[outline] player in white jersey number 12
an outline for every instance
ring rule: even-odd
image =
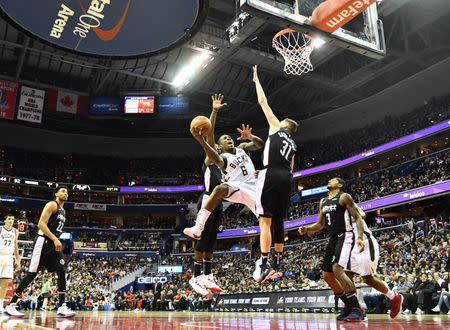
[[[13,279],[14,273],[14,257],[16,260],[16,270],[20,270],[20,263],[21,259],[18,248],[18,231],[13,227],[15,218],[13,215],[9,214],[4,217],[4,225],[0,227],[0,313],[4,312],[3,302],[8,288],[9,282]]]
[[[194,137],[200,144],[203,148],[208,158],[221,170],[224,175],[224,183],[215,187],[208,200],[199,212],[197,216],[195,226],[183,229],[184,234],[195,239],[200,239],[203,230],[206,222],[219,201],[223,199],[230,202],[244,204],[258,217],[256,210],[256,179],[254,175],[255,169],[252,161],[247,152],[257,150],[263,148],[264,142],[259,137],[252,135],[252,129],[247,125],[237,129],[241,136],[237,139],[251,141],[242,143],[235,148],[233,139],[228,135],[222,135],[218,141],[218,145],[222,152],[220,155],[208,144],[200,133],[192,129],[191,132]]]

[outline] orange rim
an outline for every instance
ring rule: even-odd
[[[281,36],[282,35],[293,32],[297,32],[296,31],[290,28],[285,28],[287,29],[284,29],[278,32],[273,38],[273,40],[274,40]]]
[[[276,40],[277,39],[281,36],[289,33],[296,32],[298,32],[297,31],[290,28],[287,28],[280,31],[276,34],[275,35],[272,40],[272,44],[275,44]],[[308,35],[303,33],[303,37],[311,41],[313,40],[313,37],[312,37]],[[304,47],[303,45],[302,49]]]

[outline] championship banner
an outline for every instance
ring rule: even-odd
[[[17,119],[20,120],[35,123],[42,123],[42,117],[43,107],[44,103],[45,91],[24,86],[22,86],[21,91]]]
[[[18,85],[17,83],[8,81],[0,80],[0,119],[4,119],[13,120],[14,118]]]
[[[85,242],[75,241],[74,244],[74,249],[81,250],[85,249],[86,250],[91,250],[95,249],[102,250],[107,250],[107,243],[103,242]]]
[[[318,289],[314,290],[291,291],[249,293],[241,294],[220,294],[216,300],[215,311],[239,311],[244,309],[249,310],[271,310],[275,311],[294,308],[299,309],[303,312],[326,311],[331,312],[335,306],[335,295],[330,289]],[[371,287],[362,287],[357,290],[360,295],[371,291]],[[362,296],[357,298],[362,301]]]
[[[74,209],[77,210],[98,211],[106,211],[106,204],[102,204],[86,203],[75,203],[74,205]]]

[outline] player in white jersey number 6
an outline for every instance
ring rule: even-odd
[[[203,148],[208,158],[219,167],[224,175],[224,183],[215,187],[207,202],[198,213],[195,225],[192,227],[183,229],[184,234],[195,239],[200,239],[203,230],[206,222],[219,201],[223,199],[230,202],[244,204],[258,217],[256,210],[256,179],[254,175],[255,169],[252,161],[247,152],[257,150],[263,148],[264,142],[259,137],[252,135],[252,128],[248,125],[244,125],[236,130],[241,134],[238,140],[251,141],[242,143],[235,148],[233,139],[228,135],[222,135],[218,141],[218,145],[222,152],[220,155],[208,144],[200,133],[192,129],[191,132],[194,137],[200,144]]]
[[[9,282],[13,279],[14,273],[14,257],[16,260],[16,271],[20,270],[20,265],[21,259],[18,248],[18,231],[13,227],[15,219],[13,215],[9,214],[4,217],[4,225],[0,227],[0,313],[4,312],[3,302],[7,291]]]

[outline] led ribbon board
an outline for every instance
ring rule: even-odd
[[[371,211],[386,207],[391,207],[400,204],[433,197],[450,192],[450,181],[445,182],[431,185],[403,192],[365,202],[359,203],[357,204],[365,211]],[[218,234],[218,238],[223,238],[249,236],[259,235],[260,232],[259,227],[248,228],[227,230]],[[286,231],[295,229],[301,226],[311,224],[317,220],[318,214],[315,215],[285,222],[284,227]]]
[[[396,148],[403,145],[419,140],[425,137],[430,136],[450,128],[450,121],[446,121],[411,134],[379,146],[348,158],[338,161],[318,166],[312,168],[299,171],[294,173],[294,177],[304,177],[328,171],[333,170],[353,164],[368,158]]]

